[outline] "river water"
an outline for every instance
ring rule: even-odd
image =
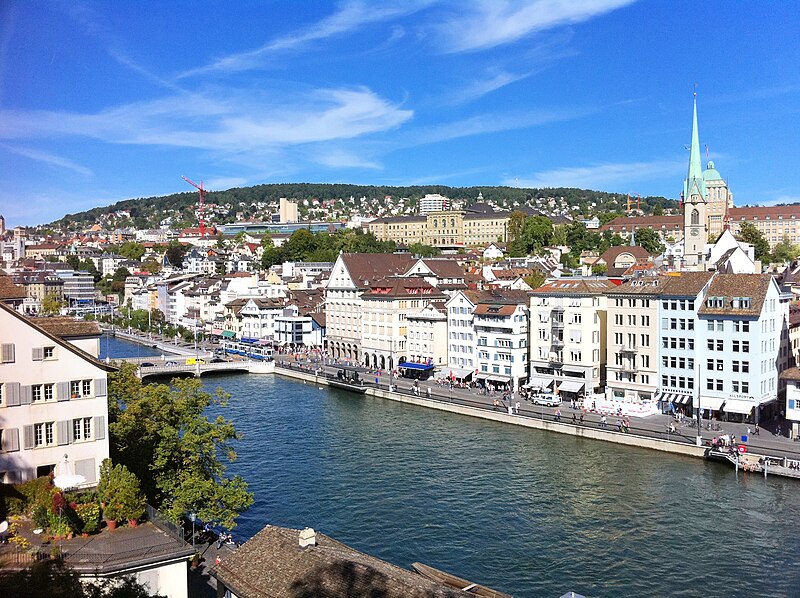
[[[237,448],[239,457],[229,470],[246,478],[257,499],[233,533],[244,540],[268,523],[295,528],[311,527],[349,545],[406,568],[416,560],[517,596],[556,597],[570,590],[589,596],[786,596],[800,593],[799,576],[795,569],[800,543],[794,528],[800,514],[800,485],[795,481],[738,474],[724,465],[448,414],[267,375],[239,375],[202,378],[209,391],[219,386],[232,395],[229,406],[221,411],[245,434]]]

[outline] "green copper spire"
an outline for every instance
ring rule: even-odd
[[[688,174],[684,188],[684,201],[689,201],[691,194],[699,194],[704,201],[706,197],[706,192],[701,163],[699,140],[697,110],[696,91],[694,95],[693,118],[692,133]]]

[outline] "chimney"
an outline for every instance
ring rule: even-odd
[[[316,534],[313,528],[309,528],[307,527],[300,532],[299,537],[299,545],[301,548],[305,548],[309,546],[316,546]]]

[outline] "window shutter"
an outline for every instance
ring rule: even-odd
[[[1,355],[2,363],[11,363],[15,362],[15,344],[6,343],[1,345],[0,351]]]
[[[36,347],[32,348],[32,360],[36,361],[40,361],[43,360],[43,348],[39,347]]]
[[[105,396],[107,395],[107,378],[101,378],[99,379],[95,379],[94,384],[95,393],[94,393],[96,397]]]
[[[20,386],[20,399],[18,404],[25,405],[30,405],[32,402],[32,386],[28,385]]]
[[[34,425],[25,425],[23,429],[24,431],[24,449],[30,449],[34,448]]]
[[[75,460],[75,474],[84,476],[86,482],[96,482],[97,478],[96,462],[94,458]]]
[[[7,406],[16,406],[20,405],[20,384],[17,382],[9,382],[5,384],[5,388],[7,393]]]
[[[12,452],[20,450],[19,439],[19,428],[13,428],[5,430],[4,435],[4,439],[6,446],[5,450]]]
[[[95,440],[104,440],[106,436],[106,429],[105,416],[94,416],[94,432]]]
[[[72,440],[71,435],[72,431],[71,422],[70,420],[62,420],[57,422],[58,429],[57,436],[58,445],[64,445],[69,444]]]
[[[70,382],[64,381],[58,383],[57,390],[57,401],[66,401],[70,400]]]

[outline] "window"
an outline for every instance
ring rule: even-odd
[[[742,341],[741,344],[743,353],[748,353],[749,351],[749,345],[750,345],[749,341]]]
[[[43,358],[46,359],[53,359],[55,356],[55,347],[53,346],[48,346],[43,348]]]
[[[72,398],[78,398],[80,395],[80,382],[78,381],[71,381],[70,384],[70,394]]]
[[[32,385],[31,390],[31,398],[32,402],[38,402],[42,401],[43,395],[43,389],[42,385]]]
[[[10,343],[3,343],[0,347],[0,363],[15,363],[15,345]]]

